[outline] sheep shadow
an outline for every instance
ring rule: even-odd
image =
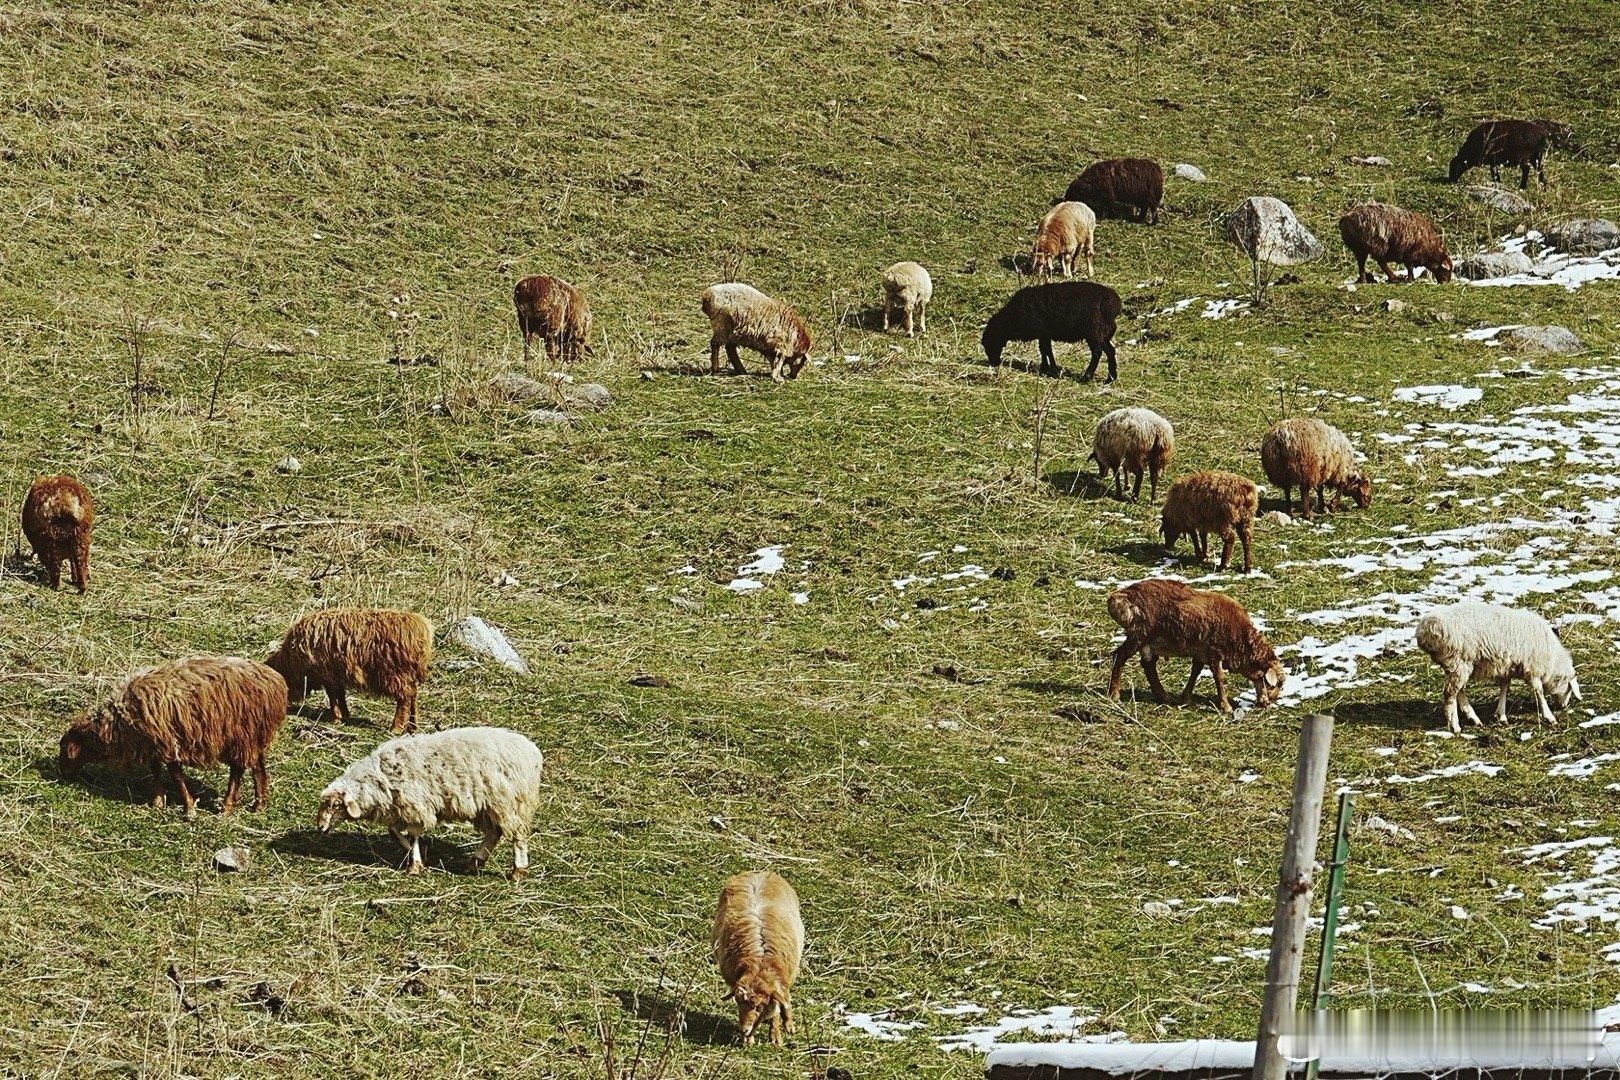
[[[842,321],[845,327],[876,333],[885,333],[884,318],[885,310],[883,304],[876,304],[846,313]]]
[[[56,757],[41,757],[32,762],[34,769],[41,778],[82,788],[98,798],[133,806],[149,805],[157,791],[154,778],[148,769],[121,769],[105,763],[89,763],[72,779],[61,777]],[[201,779],[189,768],[185,772],[187,786],[197,804],[199,811],[218,811],[223,799],[223,792]],[[178,796],[166,782],[163,789],[167,799],[167,810],[179,807]],[[247,792],[251,795],[251,781],[244,781]]]
[[[1034,679],[1015,681],[1011,684],[1014,688],[1037,694],[1068,697],[1089,695],[1098,693],[1098,687],[1054,680],[1039,680]]]
[[[969,365],[977,364],[995,371],[1005,367],[1027,374],[1050,378],[1060,378],[1083,385],[1093,385],[1106,390],[1106,357],[1099,362],[1098,370],[1090,381],[1081,377],[1089,361],[1089,355],[1082,352],[1079,362],[1072,367],[1059,360],[1057,373],[1049,373],[1042,370],[1038,356],[1032,360],[1009,359],[1005,358],[998,364],[981,357],[970,358],[964,362]],[[1054,343],[1066,345],[1071,343]]]
[[[614,991],[624,1011],[655,1028],[679,1032],[684,1040],[692,1043],[721,1044],[735,1043],[741,1037],[735,1019],[691,1007],[691,999],[677,999],[661,990],[648,992],[628,989]]]
[[[1129,541],[1107,549],[1112,553],[1120,556],[1137,565],[1150,568],[1159,567],[1168,557],[1178,564],[1201,570],[1206,568],[1194,560],[1192,556],[1179,557],[1172,553],[1167,553],[1162,543],[1153,541]]]
[[[1101,482],[1094,472],[1087,470],[1055,470],[1046,474],[1043,479],[1056,494],[1093,500],[1103,498],[1111,493],[1111,487]]]
[[[323,833],[313,827],[285,832],[268,843],[270,849],[282,854],[323,859],[358,866],[404,866],[404,850],[384,832],[379,834],[355,828],[336,830],[330,833]],[[424,850],[424,859],[433,865],[432,860]]]
[[[0,560],[0,576],[12,577],[33,582],[43,587],[49,587],[45,567],[30,555],[23,552],[20,547],[16,547]]]
[[[1336,721],[1346,724],[1400,730],[1422,731],[1435,727],[1439,721],[1439,703],[1419,698],[1393,701],[1342,703],[1331,709]],[[1494,709],[1494,699],[1490,704]]]

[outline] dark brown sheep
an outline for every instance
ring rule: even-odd
[[[82,483],[70,476],[49,476],[38,479],[27,493],[22,510],[22,530],[42,566],[52,589],[60,589],[62,562],[69,562],[72,583],[81,595],[87,591],[91,531],[94,515],[94,505],[89,493]]]
[[[1095,374],[1101,357],[1106,353],[1108,361],[1107,383],[1117,379],[1116,351],[1112,341],[1123,305],[1116,290],[1096,283],[1071,281],[1029,286],[1018,290],[986,324],[981,341],[990,364],[1000,366],[1004,345],[1009,341],[1039,341],[1042,374],[1056,375],[1061,371],[1053,352],[1053,342],[1086,342],[1091,352],[1090,362],[1081,379],[1088,382]]]
[[[282,676],[264,664],[241,658],[198,656],[165,663],[129,677],[104,701],[73,721],[59,743],[58,773],[64,779],[74,779],[85,764],[105,759],[151,768],[156,784],[153,806],[165,805],[165,770],[184,805],[187,818],[194,815],[196,805],[184,775],[184,766],[205,766],[223,762],[230,767],[230,782],[221,810],[227,813],[237,805],[241,780],[246,769],[253,769],[255,789],[254,810],[263,810],[269,796],[264,756],[287,713],[287,690]]]
[[[1521,170],[1521,188],[1527,187],[1532,165],[1544,187],[1546,180],[1542,161],[1550,143],[1561,142],[1569,138],[1569,128],[1546,120],[1503,119],[1483,122],[1471,131],[1449,165],[1449,179],[1455,183],[1472,167],[1487,166],[1492,181],[1499,181],[1501,165],[1519,166]]]
[[[537,335],[544,340],[548,362],[555,364],[560,354],[563,363],[572,363],[578,360],[587,342],[591,325],[591,315],[586,301],[580,290],[562,279],[551,275],[536,275],[519,280],[514,291],[514,303],[523,343],[525,364],[529,359],[531,342]]]
[[[433,652],[433,628],[428,619],[418,613],[385,609],[326,609],[299,616],[266,663],[286,679],[290,701],[302,701],[314,688],[324,689],[335,721],[341,723],[350,718],[347,692],[350,688],[392,698],[396,705],[392,733],[397,735],[416,730],[418,686],[427,679]]]
[[[1098,161],[1089,166],[1069,186],[1063,199],[1085,203],[1100,218],[1115,216],[1148,223],[1157,223],[1164,192],[1164,179],[1162,167],[1152,160],[1140,158],[1118,158]]]
[[[1359,283],[1371,283],[1375,280],[1367,270],[1367,259],[1374,259],[1392,284],[1397,279],[1390,266],[1391,261],[1407,266],[1407,281],[1415,280],[1415,268],[1421,266],[1430,272],[1438,283],[1448,283],[1453,276],[1451,260],[1440,232],[1429,219],[1420,214],[1392,205],[1374,202],[1355,207],[1339,220],[1339,230],[1344,242],[1357,260]]]
[[[1253,682],[1259,708],[1277,701],[1286,676],[1278,657],[1239,603],[1220,593],[1196,590],[1182,582],[1164,579],[1148,579],[1111,592],[1107,600],[1108,612],[1125,631],[1125,641],[1115,650],[1108,694],[1114,699],[1120,698],[1124,668],[1132,655],[1139,655],[1157,702],[1167,704],[1167,696],[1157,673],[1157,660],[1163,656],[1191,658],[1191,674],[1180,703],[1189,704],[1202,668],[1209,666],[1216,685],[1219,709],[1225,714],[1233,711],[1227,695],[1223,667]]]

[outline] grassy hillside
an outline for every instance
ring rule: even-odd
[[[1619,991],[1612,924],[1537,926],[1565,872],[1586,874],[1580,855],[1526,856],[1520,849],[1618,829],[1611,764],[1573,778],[1550,767],[1612,751],[1615,727],[1577,723],[1620,709],[1612,522],[1595,509],[1592,457],[1483,467],[1478,434],[1407,424],[1478,423],[1562,406],[1586,385],[1553,375],[1563,365],[1613,370],[1620,288],[1343,287],[1351,266],[1333,222],[1349,200],[1371,195],[1431,214],[1457,250],[1571,216],[1620,213],[1620,91],[1605,4],[69,4],[0,9],[0,493],[10,506],[39,472],[70,471],[100,502],[89,596],[51,593],[11,557],[0,580],[0,1068],[20,1075],[600,1075],[604,1032],[672,1056],[671,1076],[806,1076],[827,1062],[862,1077],[975,1076],[982,1059],[932,1041],[1022,1009],[1061,1005],[1135,1039],[1249,1034],[1299,714],[1335,708],[1335,776],[1363,791],[1340,967],[1345,1004],[1609,1003]],[[1567,638],[1588,700],[1539,729],[1516,690],[1509,727],[1437,739],[1439,675],[1403,638],[1312,700],[1235,718],[1103,697],[1112,630],[1103,590],[1160,567],[1155,509],[1114,503],[1081,478],[1095,418],[1125,403],[1170,417],[1181,435],[1175,473],[1208,466],[1259,474],[1256,446],[1269,418],[1313,412],[1356,434],[1379,491],[1330,527],[1262,526],[1257,563],[1269,573],[1213,579],[1262,618],[1279,646],[1391,625],[1355,614],[1345,625],[1301,617],[1378,595],[1429,589],[1454,541],[1472,566],[1586,576],[1524,602],[1579,617]],[[533,875],[468,874],[471,830],[432,837],[435,873],[407,879],[385,833],[314,831],[315,795],[385,735],[389,703],[354,699],[361,723],[333,726],[318,696],[290,719],[272,755],[269,811],[223,819],[145,807],[150,780],[92,769],[80,784],[55,777],[56,739],[76,713],[128,670],[208,650],[261,656],[295,615],[325,602],[422,609],[442,625],[474,612],[506,630],[534,670],[527,678],[444,649],[422,710],[429,726],[496,723],[527,732],[547,752],[549,781]],[[1203,185],[1172,181],[1158,228],[1105,222],[1097,275],[1126,297],[1115,387],[985,368],[978,330],[1018,281],[1009,266],[1078,168],[1098,155],[1141,153],[1201,166]],[[810,933],[790,1048],[731,1049],[729,1007],[706,953],[712,902],[727,873],[771,865],[798,887]],[[486,386],[521,362],[509,290],[531,272],[559,273],[590,296],[597,335],[577,376],[616,396],[570,428],[528,424]],[[696,297],[735,275],[793,301],[817,337],[816,364],[787,386],[697,376],[708,333]],[[1523,221],[1491,214],[1441,182],[1445,162],[1476,119],[1504,113],[1571,123],[1581,156],[1556,153]],[[1211,224],[1251,193],[1285,198],[1329,246],[1261,311],[1201,319],[1202,299],[1239,297],[1249,271]],[[1572,365],[1545,362],[1546,378],[1477,379],[1518,362],[1456,336],[1471,325],[1560,322],[1592,347]],[[914,342],[865,330],[882,266],[915,258],[934,270],[930,335]],[[1550,547],[1521,551],[1538,529],[1417,545],[1436,556],[1351,577],[1326,560],[1513,518],[1559,518]],[[1463,383],[1486,391],[1455,413],[1391,399],[1395,387]],[[751,594],[722,587],[758,549],[783,544],[786,567]],[[918,1026],[884,1042],[849,1029],[849,1013]],[[227,843],[253,851],[253,866],[228,878],[209,867]],[[1474,761],[1503,766],[1419,784],[1387,783]]]

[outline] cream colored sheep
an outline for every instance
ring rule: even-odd
[[[1126,407],[1106,413],[1097,424],[1091,458],[1097,462],[1100,478],[1113,470],[1115,498],[1123,498],[1122,473],[1129,472],[1134,478],[1133,501],[1139,498],[1144,469],[1150,474],[1150,500],[1156,500],[1157,481],[1175,453],[1175,434],[1171,422],[1151,410],[1139,407]]]
[[[738,354],[739,346],[762,353],[769,361],[772,380],[780,384],[787,378],[796,378],[808,358],[811,338],[803,322],[791,307],[746,284],[733,282],[711,286],[702,295],[702,310],[711,321],[710,365],[712,374],[718,374],[720,350],[725,349],[733,372],[744,375],[745,371]]]
[[[1438,609],[1420,618],[1416,630],[1417,645],[1446,673],[1443,713],[1451,732],[1461,732],[1459,710],[1478,726],[1481,721],[1468,699],[1465,686],[1473,679],[1497,682],[1499,690],[1497,721],[1506,723],[1508,690],[1514,677],[1523,678],[1531,688],[1540,715],[1548,724],[1556,720],[1547,700],[1549,693],[1560,707],[1582,698],[1571,655],[1545,618],[1531,611],[1493,604],[1468,602]]]
[[[1043,276],[1051,275],[1054,265],[1067,277],[1072,276],[1077,257],[1084,256],[1087,278],[1092,277],[1094,270],[1096,215],[1084,202],[1065,201],[1057,204],[1044,216],[1039,226],[1031,255],[1031,273]]]
[[[791,989],[799,971],[805,942],[797,895],[790,884],[773,871],[760,870],[735,875],[727,881],[720,895],[712,933],[714,956],[739,1010],[739,1032],[745,1045],[753,1042],[757,1025],[768,1018],[772,1043],[783,1043],[783,1031],[793,1033]]]
[[[893,314],[899,313],[908,336],[914,336],[914,332],[926,334],[926,308],[931,299],[933,287],[931,277],[926,269],[917,263],[907,261],[893,264],[884,273],[884,295],[883,330],[889,331]]]

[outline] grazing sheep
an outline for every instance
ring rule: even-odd
[[[784,1033],[793,1034],[791,990],[800,968],[805,938],[797,895],[789,883],[775,872],[762,870],[737,874],[727,881],[721,892],[713,926],[712,942],[715,959],[738,1007],[740,1036],[745,1045],[753,1043],[757,1025],[769,1018],[771,1042],[781,1045]]]
[[[1443,714],[1452,733],[1460,733],[1459,707],[1477,725],[1482,723],[1467,697],[1466,687],[1471,679],[1495,681],[1499,687],[1497,722],[1506,722],[1508,691],[1513,678],[1523,678],[1531,688],[1540,716],[1549,724],[1556,720],[1546,698],[1549,692],[1560,708],[1582,697],[1570,654],[1546,620],[1532,611],[1470,601],[1439,609],[1421,617],[1416,628],[1417,645],[1445,672]]]
[[[1471,131],[1449,165],[1449,179],[1456,183],[1471,167],[1488,166],[1491,179],[1499,182],[1501,165],[1518,165],[1521,169],[1521,189],[1527,187],[1532,165],[1544,187],[1546,183],[1543,159],[1549,144],[1561,142],[1569,137],[1569,128],[1544,120],[1503,119],[1482,122]]]
[[[514,302],[524,348],[524,362],[529,362],[531,342],[537,335],[544,340],[548,361],[555,364],[560,354],[564,363],[577,362],[588,339],[592,319],[588,304],[579,289],[560,278],[550,275],[536,275],[519,280],[514,291]]]
[[[326,833],[340,820],[373,822],[384,825],[408,853],[407,874],[419,874],[424,868],[419,841],[424,832],[444,822],[470,822],[484,838],[473,859],[475,869],[481,869],[503,836],[510,836],[514,846],[513,881],[525,875],[528,864],[527,843],[540,799],[543,756],[533,742],[517,732],[495,727],[469,727],[392,739],[349,766],[321,795],[316,825]]]
[[[1130,219],[1150,223],[1157,223],[1164,193],[1164,179],[1162,167],[1152,160],[1137,158],[1117,158],[1097,161],[1084,170],[1068,187],[1063,199],[1084,203],[1100,216],[1121,216],[1122,208]]]
[[[1064,201],[1057,204],[1041,220],[1031,254],[1031,273],[1050,277],[1055,263],[1066,279],[1072,276],[1076,258],[1083,255],[1085,261],[1086,277],[1092,277],[1094,270],[1096,216],[1088,206],[1081,202]]]
[[[1161,533],[1167,550],[1173,551],[1180,536],[1189,535],[1197,559],[1202,563],[1208,556],[1208,534],[1217,532],[1224,541],[1218,569],[1226,570],[1231,560],[1235,538],[1241,539],[1244,557],[1243,571],[1246,575],[1252,571],[1251,546],[1252,527],[1258,510],[1259,494],[1257,485],[1246,477],[1213,470],[1194,473],[1177,481],[1168,492],[1161,519]]]
[[[1116,352],[1112,341],[1122,306],[1118,292],[1093,282],[1063,282],[1028,286],[1018,290],[986,324],[981,341],[990,364],[1000,366],[1002,350],[1008,341],[1039,340],[1042,374],[1058,375],[1061,370],[1054,357],[1052,341],[1071,342],[1085,341],[1091,350],[1090,362],[1081,378],[1083,382],[1092,379],[1104,352],[1108,360],[1108,384],[1117,378]]]
[[[252,768],[255,788],[254,811],[263,810],[270,793],[264,757],[287,712],[286,684],[280,675],[266,665],[240,658],[197,656],[164,663],[126,678],[107,699],[73,721],[59,743],[58,774],[71,781],[86,764],[109,758],[124,766],[143,765],[151,769],[157,786],[152,806],[165,804],[165,772],[182,800],[188,820],[195,815],[195,801],[184,776],[184,766],[229,765],[230,779],[221,812],[228,813],[237,805],[243,771]]]
[[[1168,420],[1146,408],[1128,407],[1111,411],[1102,417],[1096,428],[1091,459],[1097,461],[1099,479],[1113,471],[1115,497],[1123,499],[1122,473],[1128,471],[1134,478],[1133,501],[1138,499],[1145,468],[1150,476],[1150,500],[1156,500],[1157,481],[1175,452],[1174,428]]]
[[[1240,604],[1223,594],[1193,589],[1182,582],[1165,579],[1148,579],[1113,591],[1106,600],[1109,613],[1125,631],[1125,641],[1115,650],[1109,688],[1110,698],[1120,698],[1124,668],[1133,654],[1139,656],[1157,702],[1164,704],[1168,700],[1157,671],[1157,660],[1163,656],[1191,658],[1191,674],[1180,702],[1190,704],[1194,688],[1203,668],[1209,666],[1216,685],[1219,709],[1224,713],[1232,712],[1226,689],[1223,667],[1253,682],[1258,708],[1276,702],[1285,681],[1285,672],[1277,656]]]
[[[1284,491],[1285,511],[1292,512],[1292,489],[1297,486],[1301,490],[1303,518],[1310,519],[1312,514],[1310,492],[1315,489],[1318,512],[1325,512],[1325,488],[1334,489],[1332,509],[1337,511],[1344,495],[1349,494],[1363,510],[1371,504],[1372,481],[1356,467],[1354,449],[1349,440],[1340,430],[1317,419],[1304,418],[1279,421],[1265,433],[1260,450],[1262,465],[1269,480]]]
[[[391,698],[397,704],[392,730],[395,735],[416,730],[418,685],[426,680],[433,651],[433,627],[427,618],[413,612],[378,609],[329,609],[304,614],[292,624],[280,645],[265,662],[285,677],[291,701],[300,701],[316,688],[324,689],[335,721],[341,723],[351,718],[346,693],[350,688]]]
[[[787,379],[795,379],[808,359],[811,338],[803,322],[791,307],[746,284],[734,282],[714,285],[705,290],[701,299],[702,310],[710,320],[713,331],[710,346],[710,368],[712,374],[719,374],[719,351],[724,347],[734,374],[744,374],[745,370],[738,356],[738,347],[745,347],[760,353],[770,361],[770,377],[779,385]]]
[[[1415,280],[1415,268],[1421,266],[1430,272],[1438,283],[1448,283],[1452,277],[1452,262],[1439,231],[1427,217],[1392,205],[1374,202],[1358,206],[1340,218],[1339,230],[1345,244],[1357,259],[1358,283],[1373,283],[1375,278],[1366,270],[1369,257],[1376,261],[1392,284],[1396,279],[1389,262],[1398,262],[1407,265],[1407,281]]]
[[[933,287],[931,277],[925,268],[914,262],[905,261],[893,264],[884,273],[883,330],[889,331],[893,314],[899,313],[908,336],[914,336],[914,331],[926,334],[926,308],[931,299]]]
[[[94,505],[88,491],[76,478],[69,476],[50,476],[37,479],[26,495],[22,510],[22,530],[37,558],[44,568],[50,588],[60,589],[62,562],[69,562],[72,583],[81,595],[87,591],[91,531],[94,515]]]

